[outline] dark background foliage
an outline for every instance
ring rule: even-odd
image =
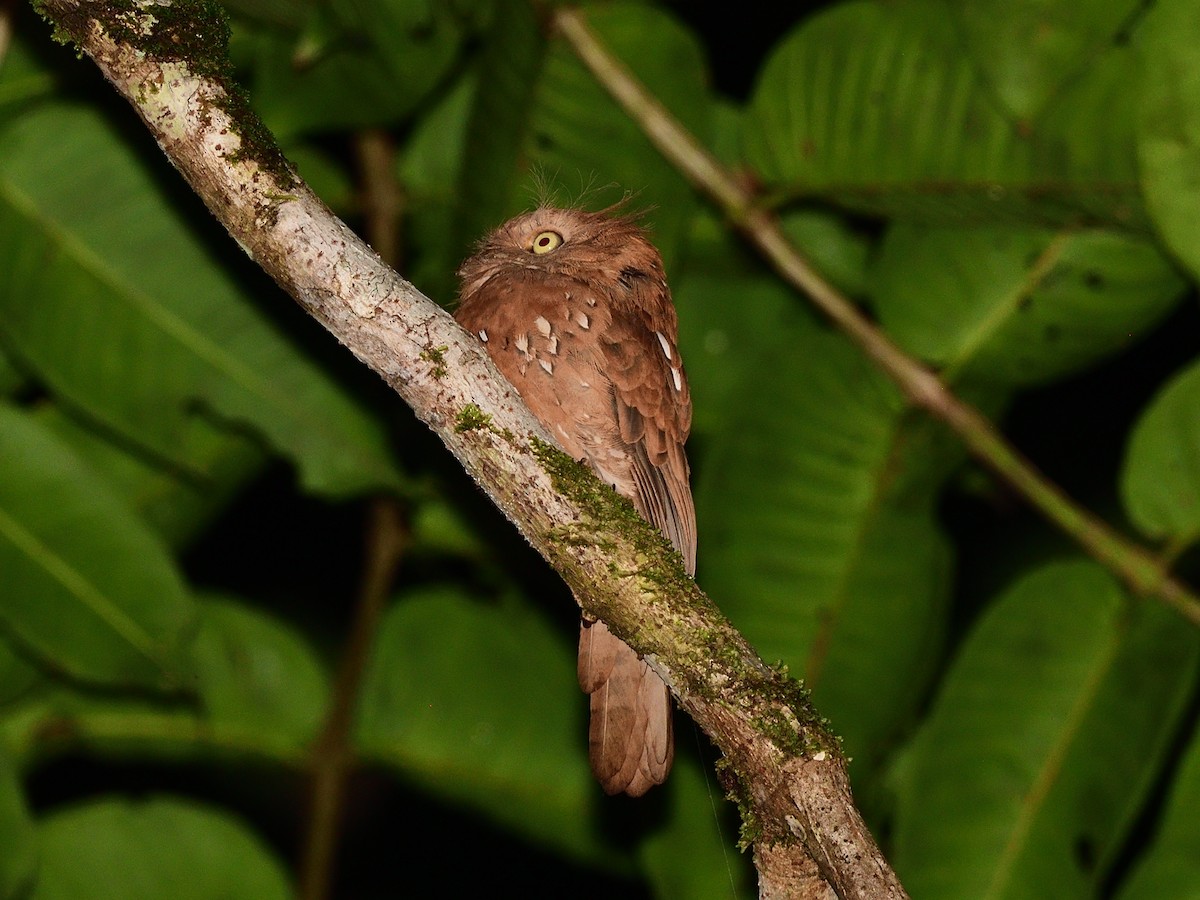
[[[114,93],[25,6],[0,6],[14,30],[0,60],[0,894],[37,897],[290,897],[322,841],[338,848],[332,897],[460,895],[724,897],[754,893],[707,743],[682,716],[677,724],[680,758],[669,785],[639,801],[604,798],[586,773],[584,706],[573,677],[574,608],[566,591],[395,397],[287,300],[219,230]],[[858,801],[914,897],[1183,897],[1200,895],[1197,629],[1151,598],[1130,596],[1115,573],[1039,518],[811,311],[647,142],[526,2],[230,0],[231,54],[253,104],[312,186],[433,299],[452,301],[455,267],[481,233],[543,196],[599,208],[632,193],[668,263],[696,407],[692,452],[701,537],[699,580],[768,660],[786,662],[845,741]],[[795,244],[894,339],[995,419],[1053,482],[1195,580],[1200,514],[1200,390],[1195,283],[1200,257],[1200,16],[1189,2],[858,0],[805,7],[603,2],[586,7],[595,30],[683,123],[774,208]],[[340,702],[353,712],[337,736],[354,755],[338,819],[313,826],[311,771],[328,757],[328,709]],[[363,582],[384,535],[400,546],[385,610],[361,643],[351,637],[373,603]],[[332,690],[348,659],[366,667],[353,692]]]

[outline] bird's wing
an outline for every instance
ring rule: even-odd
[[[660,528],[684,557],[689,574],[694,574],[696,555],[695,513],[689,482],[690,471],[684,449],[691,422],[691,400],[674,335],[674,322],[643,321],[638,313],[616,313],[599,341],[604,360],[603,369],[612,385],[612,401],[620,438],[628,449],[635,491],[633,501],[643,516]]]

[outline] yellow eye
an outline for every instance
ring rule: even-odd
[[[536,254],[544,254],[552,251],[562,244],[562,238],[560,234],[554,231],[543,231],[534,238],[532,246],[532,252]]]

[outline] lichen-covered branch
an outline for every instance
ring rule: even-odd
[[[77,44],[133,106],[175,166],[247,253],[352,352],[386,380],[433,430],[510,519],[563,576],[587,610],[648,658],[687,710],[719,747],[744,816],[747,839],[753,843],[764,896],[782,896],[801,883],[812,897],[832,888],[845,898],[905,896],[854,807],[840,750],[795,682],[766,666],[687,575],[675,550],[621,498],[556,448],[474,339],[464,334],[447,314],[392,271],[312,194],[283,159],[229,77],[225,25],[217,6],[209,1],[88,3],[75,0],[41,0],[40,8],[62,35]]]

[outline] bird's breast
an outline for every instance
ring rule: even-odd
[[[604,374],[600,342],[610,321],[607,308],[594,291],[584,286],[525,285],[522,289],[494,295],[485,315],[469,314],[467,322],[485,346],[496,365],[519,392],[531,410],[569,454],[579,458],[607,457],[618,431],[611,395],[611,384]]]

